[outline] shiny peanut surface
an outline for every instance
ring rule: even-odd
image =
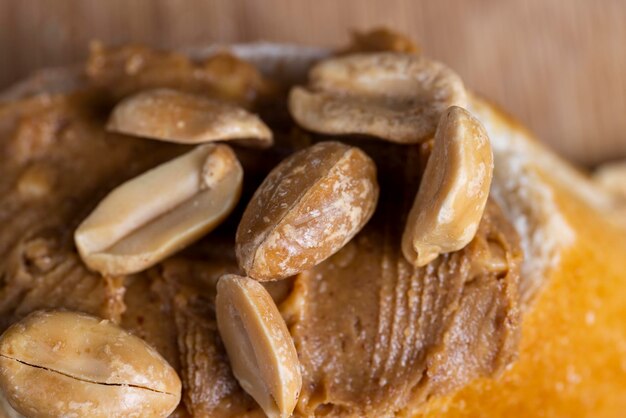
[[[239,198],[243,175],[243,171],[233,151],[226,145],[209,144],[198,147],[184,155],[163,164],[119,186],[105,198],[78,228],[75,234],[75,242],[85,263],[94,270],[106,275],[130,274],[147,268],[185,247],[216,227],[233,209]]]
[[[220,333],[228,354],[233,372],[239,383],[257,402],[269,417],[288,417],[293,412],[300,392],[302,383],[298,358],[293,342],[285,323],[270,295],[260,283],[249,278],[233,275],[225,275],[218,281],[216,304],[217,321]]]
[[[66,311],[40,311],[32,314],[9,328],[0,339],[0,386],[13,407],[26,416],[35,418],[64,416],[71,417],[89,416],[94,417],[167,417],[180,401],[181,383],[176,373],[157,351],[141,340],[108,321],[83,314]]]
[[[459,107],[451,107],[446,112],[439,123],[432,152],[423,175],[414,203],[408,218],[403,236],[403,253],[408,260],[418,266],[422,266],[436,258],[439,254],[459,250],[469,243],[475,235],[486,205],[493,174],[493,156],[488,136],[482,124],[467,111]]]

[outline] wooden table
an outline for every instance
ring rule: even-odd
[[[346,43],[351,29],[365,29],[383,25],[406,32],[419,41],[426,53],[449,64],[463,76],[468,86],[501,104],[564,155],[586,164],[626,156],[626,1],[620,0],[327,0],[0,0],[0,87],[6,86],[35,69],[75,62],[84,58],[89,40],[100,39],[108,43],[139,42],[161,47],[171,48],[220,42],[239,42],[263,39],[272,41],[334,46]]]

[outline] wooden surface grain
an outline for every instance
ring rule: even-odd
[[[84,58],[89,40],[100,39],[107,43],[138,42],[165,48],[176,48],[220,42],[237,42],[263,40],[331,46],[346,44],[351,29],[361,30],[383,25],[409,34],[421,44],[425,53],[446,62],[460,73],[467,85],[502,105],[561,153],[581,163],[590,164],[626,156],[626,1],[620,0],[327,0],[0,0],[0,87],[4,87],[36,69],[76,62]]]

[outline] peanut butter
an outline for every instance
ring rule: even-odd
[[[221,274],[242,274],[235,259],[235,232],[245,205],[275,164],[303,146],[330,138],[303,134],[286,118],[285,97],[275,96],[280,106],[256,108],[275,133],[275,146],[267,150],[234,149],[245,173],[241,202],[224,224],[193,245],[144,272],[108,281],[90,272],[80,260],[72,241],[72,232],[106,194],[124,182],[189,150],[187,146],[170,144],[105,132],[105,121],[113,103],[101,91],[110,86],[116,98],[149,87],[178,87],[214,98],[227,96],[254,108],[253,98],[268,93],[262,76],[249,68],[230,74],[229,89],[189,79],[199,64],[141,49],[108,50],[100,47],[90,59],[88,73],[93,83],[82,92],[61,96],[40,96],[0,106],[0,269],[0,324],[2,329],[36,309],[66,307],[102,317],[121,318],[121,325],[152,344],[180,375],[183,387],[182,402],[174,416],[262,416],[262,411],[235,381],[215,319],[215,286]],[[522,255],[516,232],[490,199],[475,237],[465,249],[442,255],[424,267],[416,268],[404,259],[400,246],[402,233],[428,154],[427,144],[404,146],[362,138],[341,140],[360,147],[378,167],[379,204],[368,224],[335,255],[290,279],[266,284],[288,325],[301,364],[302,388],[294,416],[389,416],[411,403],[417,405],[432,396],[443,395],[477,377],[498,375],[516,356],[520,323],[518,303],[519,267]],[[26,168],[40,161],[54,174],[54,187],[34,199],[17,186]],[[105,286],[123,287],[125,309],[110,297],[119,297],[121,289],[107,290]],[[117,306],[115,314],[106,310],[112,305]]]

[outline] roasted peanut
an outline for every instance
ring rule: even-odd
[[[259,147],[269,147],[273,143],[271,130],[256,116],[239,107],[205,97],[169,89],[155,89],[138,93],[123,100],[114,108],[107,126],[108,130],[136,136],[187,144],[195,144],[214,141],[234,140],[244,145]]]
[[[244,213],[236,234],[236,250],[239,263],[243,270],[251,277],[258,280],[273,280],[287,277],[312,267],[332,255],[347,243],[365,224],[374,212],[379,193],[374,162],[361,150],[338,142],[322,142],[297,152],[280,163],[268,176],[255,193]]]
[[[181,382],[173,368],[148,344],[108,321],[78,313],[62,311],[39,312],[30,315],[7,330],[0,339],[0,386],[12,406],[19,412],[29,417],[166,417],[177,407],[181,395]]]
[[[342,53],[392,52],[390,51],[416,54],[420,53],[420,47],[411,39],[405,35],[397,32],[392,31],[386,28],[380,27],[365,32],[355,31],[352,32],[352,39],[349,47]]]
[[[259,283],[251,279],[234,275],[224,275],[217,284],[216,311],[218,328],[229,358],[233,372],[243,389],[254,398],[268,417],[289,417],[294,410],[302,385],[299,362],[293,342],[283,318],[267,290]]]
[[[33,199],[42,198],[48,196],[53,189],[56,175],[55,171],[51,167],[38,163],[34,163],[24,170],[17,183],[17,189],[20,195],[26,198]]]
[[[621,226],[626,228],[626,161],[619,161],[617,162],[607,163],[599,167],[593,175],[593,179],[609,196],[610,202],[606,210],[608,219]]]
[[[604,189],[626,204],[626,161],[622,161],[620,162],[608,163],[601,166],[596,171],[593,176],[594,180]]]
[[[459,107],[452,106],[444,113],[438,126],[432,152],[425,169],[418,192],[408,218],[402,241],[403,254],[408,260],[417,266],[422,266],[433,260],[441,253],[459,250],[469,243],[475,235],[485,207],[493,173],[493,158],[489,139],[483,125],[467,111]]]
[[[290,112],[297,122],[306,129],[327,134],[365,134],[400,143],[416,143],[432,137],[442,113],[451,105],[466,106],[467,98],[463,83],[458,75],[442,64],[417,55],[388,52],[384,53],[356,54],[322,61],[309,72],[309,87],[294,87],[290,93],[289,104]]]
[[[150,267],[193,242],[212,230],[231,212],[239,199],[243,175],[243,170],[231,148],[225,145],[208,144],[198,147],[190,152],[163,164],[123,184],[111,192],[81,224],[75,234],[75,242],[83,260],[90,268],[106,275],[118,275],[134,273]]]

